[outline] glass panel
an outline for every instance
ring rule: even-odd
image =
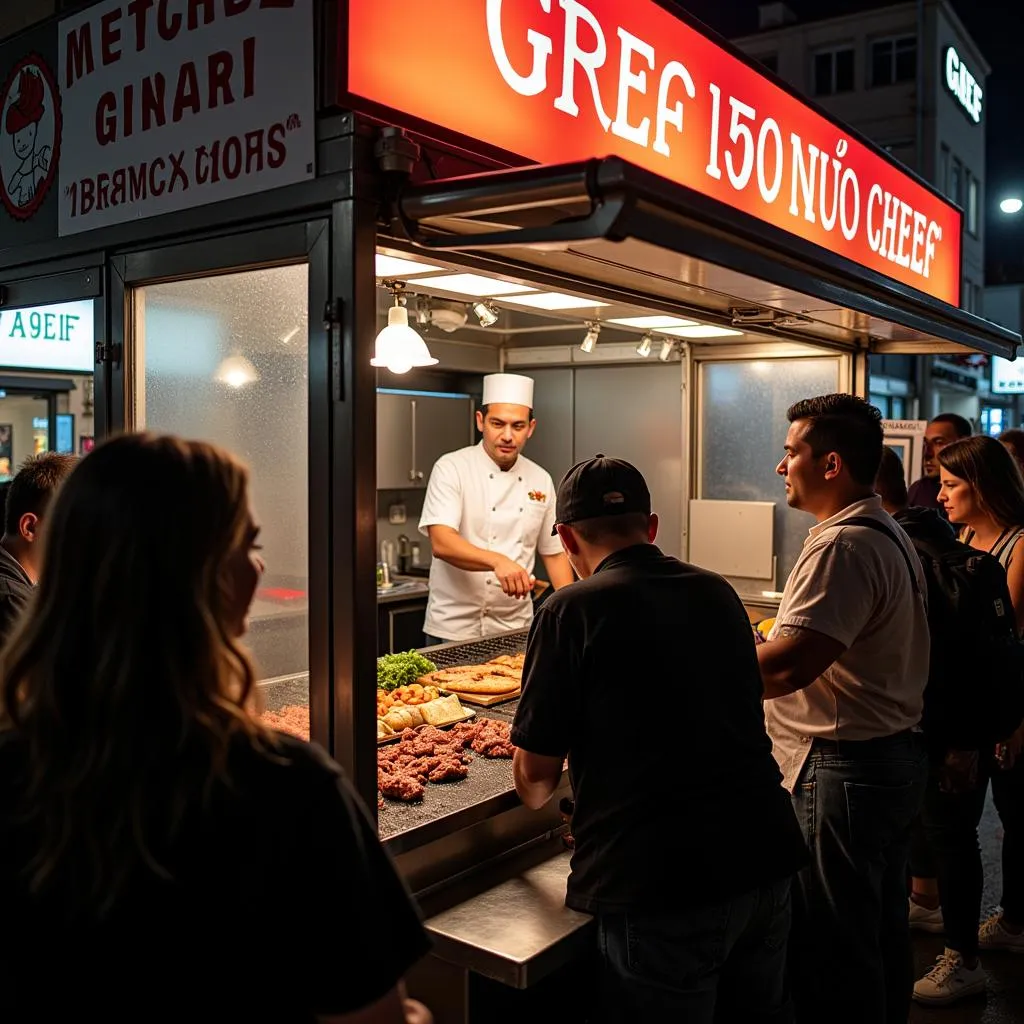
[[[833,92],[832,81],[833,55],[831,52],[815,54],[814,59],[814,91],[816,95],[829,95]]]
[[[137,387],[135,426],[216,442],[240,456],[250,467],[252,500],[262,530],[261,541],[267,569],[253,606],[247,643],[255,657],[268,717],[276,727],[308,737],[308,445],[308,269],[298,265],[145,286],[135,290]]]
[[[978,181],[973,176],[969,176],[968,180],[966,213],[967,227],[969,232],[973,235],[977,235],[978,231]]]
[[[895,81],[900,82],[909,82],[914,80],[916,75],[916,37],[907,37],[897,41],[895,47]]]
[[[0,483],[10,481],[24,462],[35,455],[48,450],[48,404],[46,399],[29,394],[14,394],[9,391],[0,399]]]
[[[871,51],[871,80],[873,86],[883,86],[892,83],[892,42],[887,40],[872,44]]]
[[[855,86],[855,54],[853,49],[847,49],[836,52],[835,57],[835,93],[852,91]]]
[[[951,164],[950,184],[949,197],[952,201],[958,205],[962,205],[961,191],[962,173],[962,165],[959,160],[954,157]]]
[[[777,560],[776,584],[781,588],[790,573],[812,522],[811,516],[788,509],[782,483],[775,470],[782,456],[788,424],[785,413],[793,403],[807,397],[836,392],[839,388],[840,359],[834,358],[814,358],[702,363],[701,381],[701,466],[700,497],[714,500],[775,501],[774,547]]]

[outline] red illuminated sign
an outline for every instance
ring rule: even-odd
[[[959,304],[961,216],[956,209],[893,164],[650,0],[430,0],[349,0],[349,93],[539,163],[559,163],[614,154],[952,305]]]

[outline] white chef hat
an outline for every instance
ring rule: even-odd
[[[526,376],[515,374],[500,373],[488,375],[483,378],[483,389],[482,404],[486,406],[493,403],[523,406],[529,409],[533,409],[534,387],[534,380]]]

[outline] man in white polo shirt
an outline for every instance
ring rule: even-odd
[[[430,589],[424,629],[428,644],[472,640],[504,631],[529,628],[532,621],[533,569],[539,552],[551,583],[556,589],[573,582],[573,573],[554,529],[554,487],[550,474],[520,453],[537,426],[532,414],[534,381],[517,374],[495,374],[484,377],[482,405],[475,418],[482,436],[481,443],[444,455],[432,468],[418,529],[430,539],[433,557],[430,573]]]
[[[910,539],[883,509],[873,487],[884,444],[880,413],[861,399],[846,395],[830,395],[799,402],[787,412],[790,424],[779,474],[784,478],[788,505],[812,514],[817,521],[788,580],[774,629],[758,654],[765,690],[766,725],[813,859],[794,886],[794,924],[789,951],[799,1024],[907,1024],[913,980],[908,924],[907,864],[911,823],[921,803],[927,773],[925,748],[918,728],[929,667],[929,641],[923,572]]]

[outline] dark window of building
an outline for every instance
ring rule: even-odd
[[[871,86],[876,87],[914,81],[916,74],[917,44],[915,36],[898,37],[872,41],[870,48],[870,66]]]
[[[814,94],[820,96],[824,96],[853,91],[855,87],[855,56],[853,47],[819,52],[814,55],[813,71],[814,75]]]
[[[963,167],[958,158],[952,157],[950,167],[950,175],[948,196],[955,204],[963,206],[962,191]]]

